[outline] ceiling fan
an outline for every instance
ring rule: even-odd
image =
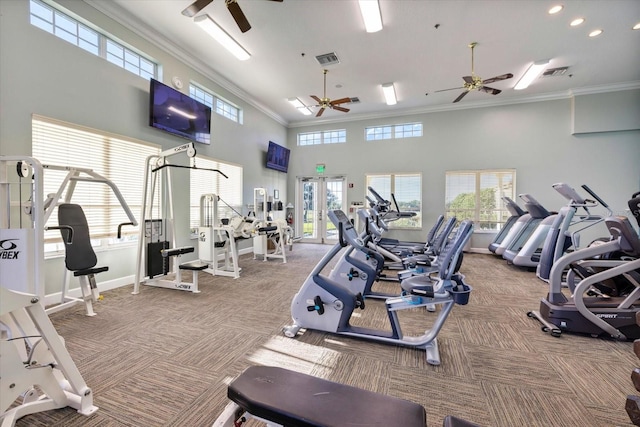
[[[513,77],[513,74],[509,73],[483,80],[474,74],[474,49],[478,42],[473,42],[468,45],[471,50],[471,76],[463,76],[464,83],[462,87],[448,89],[435,91],[434,93],[453,90],[466,89],[452,102],[454,103],[458,102],[468,93],[473,90],[476,90],[488,93],[494,95],[501,93],[501,90],[488,87],[484,85],[499,81],[509,79]]]
[[[225,0],[228,9],[241,31],[244,33],[250,30],[251,26],[236,0]],[[212,2],[214,0],[197,0],[181,12],[184,16],[193,17]],[[268,0],[271,1],[281,2],[284,0]]]
[[[320,107],[320,110],[317,112],[316,117],[320,117],[324,112],[326,108],[333,109],[344,112],[349,112],[350,110],[346,108],[340,106],[339,104],[351,102],[351,98],[347,97],[331,101],[326,95],[326,77],[328,70],[324,69],[323,71],[324,77],[324,94],[322,98],[320,98],[314,95],[309,96],[314,99],[319,104],[314,107]]]

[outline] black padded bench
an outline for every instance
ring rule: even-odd
[[[405,400],[368,391],[281,368],[262,366],[252,366],[247,369],[228,386],[228,396],[231,401],[224,413],[214,422],[215,427],[233,426],[233,421],[246,411],[245,417],[251,416],[289,427],[343,427],[347,426],[426,427],[426,412],[421,405]]]

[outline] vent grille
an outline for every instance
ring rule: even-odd
[[[554,68],[548,69],[543,72],[542,77],[549,77],[560,76],[564,75],[567,71],[569,67],[557,67],[559,68]]]
[[[350,103],[360,103],[360,101],[358,97],[351,97],[350,99]]]
[[[316,56],[316,59],[321,66],[325,66],[330,65],[337,64],[340,62],[336,54],[332,52],[330,53],[324,54]]]

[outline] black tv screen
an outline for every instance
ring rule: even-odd
[[[156,128],[195,142],[210,144],[210,138],[211,108],[204,104],[156,80],[150,79],[150,96],[149,125]]]
[[[272,169],[277,170],[283,172],[287,172],[288,170],[290,151],[288,148],[279,145],[273,142],[269,141],[267,156],[266,167]]]

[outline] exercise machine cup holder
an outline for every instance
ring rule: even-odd
[[[467,305],[469,302],[470,294],[472,290],[472,286],[466,285],[457,285],[452,288],[449,292],[452,294],[455,304],[462,305]]]

